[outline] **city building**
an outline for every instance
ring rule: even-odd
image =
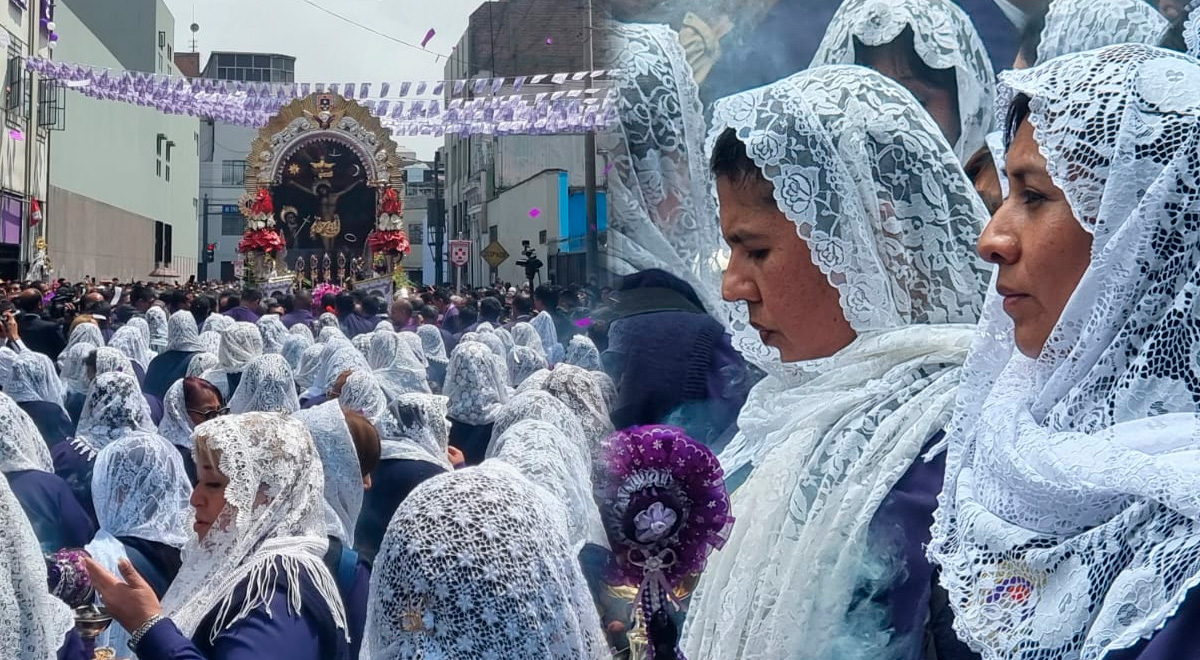
[[[48,175],[50,184],[44,225],[55,276],[72,279],[90,276],[128,280],[185,280],[196,273],[198,254],[196,218],[199,203],[197,146],[199,138],[195,118],[163,114],[155,109],[85,97],[68,89],[64,94],[68,108],[61,122],[63,130],[50,135]],[[115,12],[111,0],[58,0],[55,12],[57,39],[55,59],[114,69],[178,75],[174,62],[175,19],[162,0],[122,0],[120,10]]]
[[[516,266],[525,240],[547,266],[540,275],[558,282],[583,281],[586,277],[585,249],[586,207],[584,203],[586,148],[585,135],[521,136],[474,136],[463,138],[456,135],[445,138],[447,239],[465,239],[473,242],[471,257],[460,282],[476,286],[498,281],[525,282],[524,268]],[[487,77],[510,77],[590,70],[593,61],[588,0],[503,0],[484,3],[471,14],[469,24],[444,68],[447,80]],[[596,173],[598,224],[602,232],[606,226],[603,201],[605,185],[602,155]],[[493,269],[480,254],[495,241],[510,256]],[[555,91],[558,87],[525,85],[523,92]],[[447,264],[445,281],[454,281],[456,269]]]
[[[40,26],[37,0],[9,0],[6,11],[0,12],[0,45],[7,52],[3,101],[0,114],[3,118],[4,130],[0,131],[0,216],[0,278],[8,279],[24,277],[34,234],[29,223],[32,216],[30,199],[38,199],[44,215],[50,210],[46,204],[48,153],[51,129],[56,127],[62,117],[57,88],[43,97],[51,102],[33,109],[32,77],[22,66],[26,57],[49,57],[50,32]],[[34,131],[32,111],[38,109],[45,110],[37,121],[40,126]],[[30,25],[35,29],[35,39],[30,39]]]
[[[215,246],[213,263],[200,263],[199,276],[202,280],[217,279],[228,282],[235,280],[235,263],[240,259],[236,248],[244,230],[244,219],[238,207],[238,201],[245,191],[246,158],[252,142],[259,132],[255,129],[204,119],[199,122],[199,150],[200,162],[199,179],[200,201],[198,209],[199,231],[198,243],[202,256],[209,245]],[[291,83],[295,81],[295,57],[271,53],[212,52],[202,70],[198,70],[200,77],[232,81]],[[199,53],[176,53],[176,59],[181,68],[198,68]]]

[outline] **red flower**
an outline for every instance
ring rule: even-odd
[[[381,214],[394,215],[399,215],[402,211],[402,204],[395,189],[389,187],[384,192],[381,204]]]
[[[255,199],[251,206],[251,210],[256,214],[260,214],[270,216],[274,214],[273,201],[269,191],[265,188],[259,188]]]
[[[411,250],[411,245],[404,231],[400,230],[391,230],[389,231],[373,231],[367,238],[368,245],[373,252],[378,253],[407,255]]]
[[[261,229],[248,232],[244,235],[237,248],[239,253],[243,253],[259,251],[273,254],[286,248],[286,242],[279,232],[273,229]]]

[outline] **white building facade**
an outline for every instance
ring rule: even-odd
[[[197,152],[199,138],[196,119],[117,102],[92,99],[67,90],[65,128],[51,137],[46,233],[56,277],[75,279],[90,276],[128,281],[159,279],[183,281],[196,274],[199,253],[197,235],[199,162]],[[174,18],[162,0],[122,0],[119,13],[106,0],[58,0],[55,19],[59,39],[54,58],[93,66],[178,75],[173,62],[175,26]]]

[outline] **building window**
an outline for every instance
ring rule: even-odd
[[[231,282],[236,279],[234,275],[234,266],[233,262],[227,261],[222,261],[220,267],[220,278],[222,282]]]
[[[420,223],[413,223],[408,225],[408,234],[409,240],[412,245],[420,245],[424,243],[424,226]]]
[[[244,230],[244,221],[241,213],[223,213],[221,216],[221,236],[238,236],[242,234]]]
[[[539,244],[544,245],[547,243],[547,230],[540,230],[539,233]]]
[[[489,241],[493,243],[498,241],[498,225],[493,225],[489,227]]]
[[[171,177],[171,169],[169,163],[165,165],[164,169],[165,181],[170,183]]]
[[[242,160],[226,160],[222,162],[222,184],[226,186],[242,186],[245,182],[246,161]]]

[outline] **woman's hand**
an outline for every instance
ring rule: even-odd
[[[465,464],[465,457],[459,449],[453,446],[449,446],[447,449],[447,457],[453,467],[460,468]]]
[[[99,593],[108,612],[125,630],[133,632],[153,617],[161,614],[161,607],[155,592],[127,559],[121,559],[118,565],[124,583],[92,558],[86,558],[85,567],[91,579],[94,588]]]

